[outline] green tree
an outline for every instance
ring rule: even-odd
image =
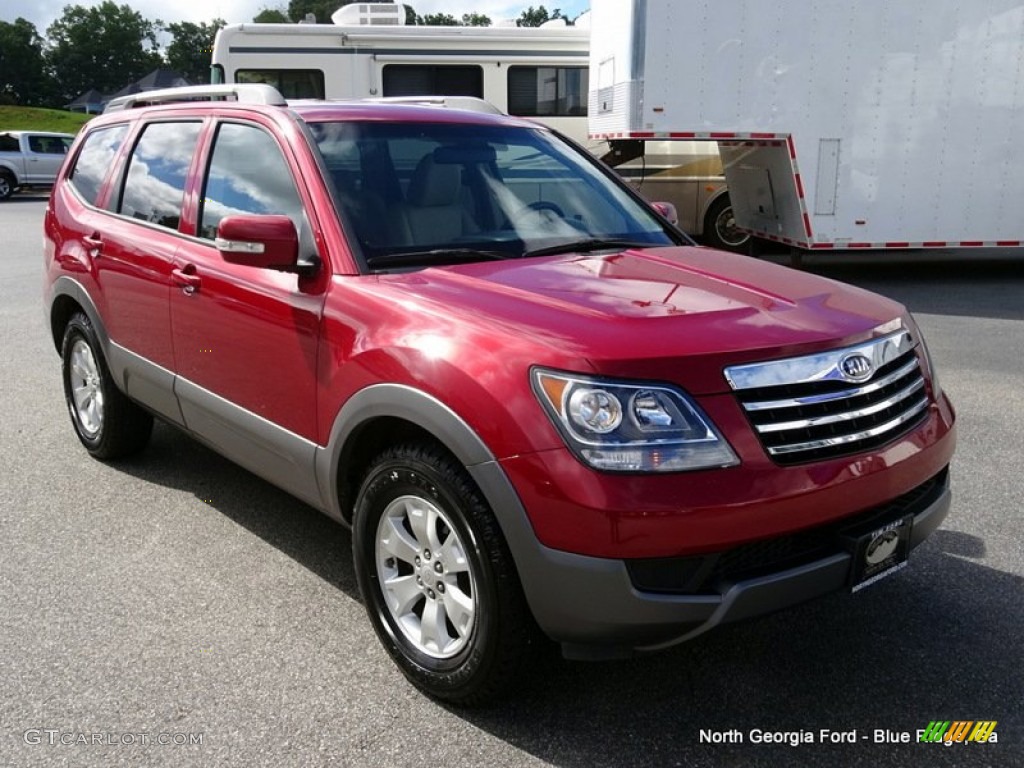
[[[156,39],[158,24],[146,19],[127,5],[118,6],[111,0],[106,0],[99,5],[88,8],[80,6],[65,6],[63,15],[51,24],[47,31],[48,47],[45,57],[61,102],[66,103],[91,87],[104,92],[115,92],[145,75],[162,64]]]
[[[522,12],[516,23],[520,27],[538,27],[547,21],[557,19],[565,19],[570,26],[573,22],[563,15],[560,9],[555,9],[553,12],[549,13],[545,6],[541,5],[535,9],[532,5]]]
[[[272,8],[265,7],[253,18],[253,22],[260,23],[290,23],[290,19],[286,13],[280,8]]]
[[[471,26],[486,27],[491,26],[492,21],[487,15],[476,13],[468,13],[462,15],[462,26]]]
[[[36,106],[49,104],[49,84],[45,75],[43,53],[43,42],[34,24],[19,16],[13,23],[0,21],[0,103]]]
[[[431,26],[459,26],[458,20],[452,14],[438,13],[433,14],[426,14],[422,16],[417,16],[417,24]]]
[[[218,30],[224,27],[226,23],[223,19],[216,18],[209,24],[203,23],[179,22],[166,25],[165,29],[172,34],[173,40],[168,46],[165,53],[168,65],[193,83],[208,83],[214,39]]]

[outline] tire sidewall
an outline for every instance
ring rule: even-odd
[[[113,385],[92,326],[84,316],[76,315],[67,323],[62,344],[62,375],[65,399],[75,431],[79,439],[90,452],[94,453],[102,450],[107,430],[107,409],[111,400],[111,389]],[[72,392],[70,364],[71,350],[77,340],[83,340],[89,347],[95,361],[100,377],[100,386],[103,392],[104,402],[104,421],[95,435],[90,435],[83,427],[77,412]]]
[[[731,201],[726,195],[716,199],[708,209],[704,236],[710,246],[723,250],[734,251],[743,249],[750,240],[750,235],[746,234],[742,240],[736,243],[727,242],[720,234],[718,228],[718,222],[726,211],[730,211],[732,207]]]
[[[411,457],[393,457],[376,464],[364,480],[356,506],[353,530],[353,549],[356,574],[370,620],[383,644],[405,674],[430,693],[444,697],[458,696],[459,692],[472,690],[475,681],[484,675],[496,656],[497,606],[496,581],[486,553],[470,519],[477,500],[463,497],[431,464]],[[387,608],[376,565],[376,539],[379,522],[389,502],[406,495],[421,496],[441,510],[463,543],[473,574],[475,590],[475,625],[464,649],[451,658],[439,659],[424,654],[409,643]]]

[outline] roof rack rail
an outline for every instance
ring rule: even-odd
[[[427,96],[404,96],[376,97],[361,99],[361,101],[376,103],[390,103],[429,106],[434,106],[493,114],[505,114],[496,106],[482,98],[466,96],[425,95]]]
[[[104,109],[104,113],[126,110],[150,105],[181,102],[223,100],[244,103],[286,106],[287,102],[277,89],[265,84],[220,84],[192,86],[145,91],[112,99]]]

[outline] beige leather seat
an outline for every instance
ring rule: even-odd
[[[462,168],[458,165],[437,163],[431,154],[421,159],[412,176],[406,197],[405,218],[412,241],[418,244],[432,244],[449,242],[469,233],[479,230],[464,204],[467,197],[464,193],[462,181]]]

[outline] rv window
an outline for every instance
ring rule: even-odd
[[[277,70],[238,70],[235,74],[235,83],[254,83],[267,84],[273,86],[287,99],[324,99],[325,95],[324,73],[320,70],[288,69]]]
[[[461,65],[386,65],[383,70],[383,92],[384,97],[399,96],[466,96],[483,98],[483,75],[481,67]]]
[[[508,68],[508,99],[509,113],[513,115],[550,117],[557,116],[587,116],[588,70],[584,67],[549,67],[513,66]]]

